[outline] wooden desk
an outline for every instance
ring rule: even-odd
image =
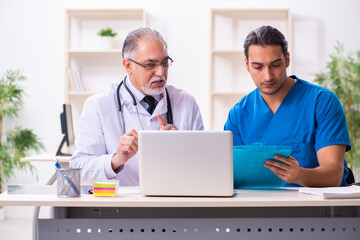
[[[352,199],[324,200],[315,197],[299,194],[296,189],[282,189],[280,190],[238,190],[236,195],[230,198],[190,197],[146,197],[139,194],[124,193],[115,197],[96,197],[92,195],[82,195],[78,198],[58,198],[54,195],[20,195],[4,193],[0,195],[0,205],[44,206],[65,207],[52,219],[39,219],[39,239],[108,239],[230,239],[337,239],[357,239],[360,235],[360,199]]]
[[[45,153],[45,154],[22,158],[19,160],[22,162],[54,162],[59,161],[60,165],[63,167],[68,167],[71,156],[55,156],[55,154]],[[54,173],[51,177],[46,184],[47,185],[51,185],[55,182],[56,178],[56,171],[54,171]]]
[[[55,156],[55,154],[45,153],[46,154],[37,155],[29,157],[21,158],[20,161],[23,162],[56,162],[57,158],[60,163],[66,163],[68,164],[71,157],[72,156]]]
[[[59,198],[55,195],[25,194],[10,194],[4,193],[0,195],[0,205],[15,206],[42,206],[65,207],[156,207],[301,207],[314,207],[323,206],[327,207],[344,206],[349,206],[360,207],[360,199],[332,199],[326,200],[316,197],[298,193],[298,188],[281,188],[272,190],[245,190],[247,189],[236,190],[236,194],[232,197],[150,197],[144,196],[139,193],[121,193],[114,197],[99,197],[88,194],[82,194],[81,197],[69,198]],[[126,188],[132,189],[132,187],[120,187],[122,192],[126,192]]]
[[[23,162],[54,162],[58,161],[62,167],[68,167],[71,156],[56,156],[55,154],[45,153],[46,154],[37,155],[29,157],[21,158],[20,161]],[[33,235],[32,239],[36,240],[38,239],[37,234],[38,225],[37,225],[40,208],[41,205],[38,206],[34,205],[35,206],[33,216],[33,227],[32,225],[33,231]],[[55,170],[54,173],[46,183],[46,185],[53,185],[56,180],[57,175]]]

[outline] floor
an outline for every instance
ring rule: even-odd
[[[30,219],[7,219],[3,221],[0,221],[0,239],[3,240],[31,240],[32,238],[32,220]]]

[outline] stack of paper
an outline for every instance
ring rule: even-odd
[[[103,181],[101,182],[94,182],[93,193],[94,196],[115,196],[116,188],[116,181]]]
[[[360,200],[360,186],[352,185],[353,186],[341,187],[337,187],[317,188],[310,188],[306,187],[302,188],[299,188],[299,192],[305,194],[307,194],[321,197],[324,199],[350,199],[359,198]]]

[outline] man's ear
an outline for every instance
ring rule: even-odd
[[[132,64],[130,60],[129,62],[129,60],[125,58],[123,61],[123,65],[126,71],[127,75],[129,75],[129,77],[132,73],[133,69],[132,68]]]
[[[246,68],[249,73],[250,71],[249,70],[248,59],[245,57],[244,59]]]
[[[286,67],[288,67],[290,63],[290,54],[291,53],[287,52],[286,57]]]

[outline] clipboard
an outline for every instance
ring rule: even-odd
[[[244,145],[234,146],[233,149],[234,182],[234,189],[247,188],[275,188],[284,186],[286,183],[272,172],[263,165],[267,159],[271,159],[275,160],[273,155],[279,155],[287,157],[291,154],[292,150],[291,146],[279,145],[273,145],[260,143],[258,144]]]

